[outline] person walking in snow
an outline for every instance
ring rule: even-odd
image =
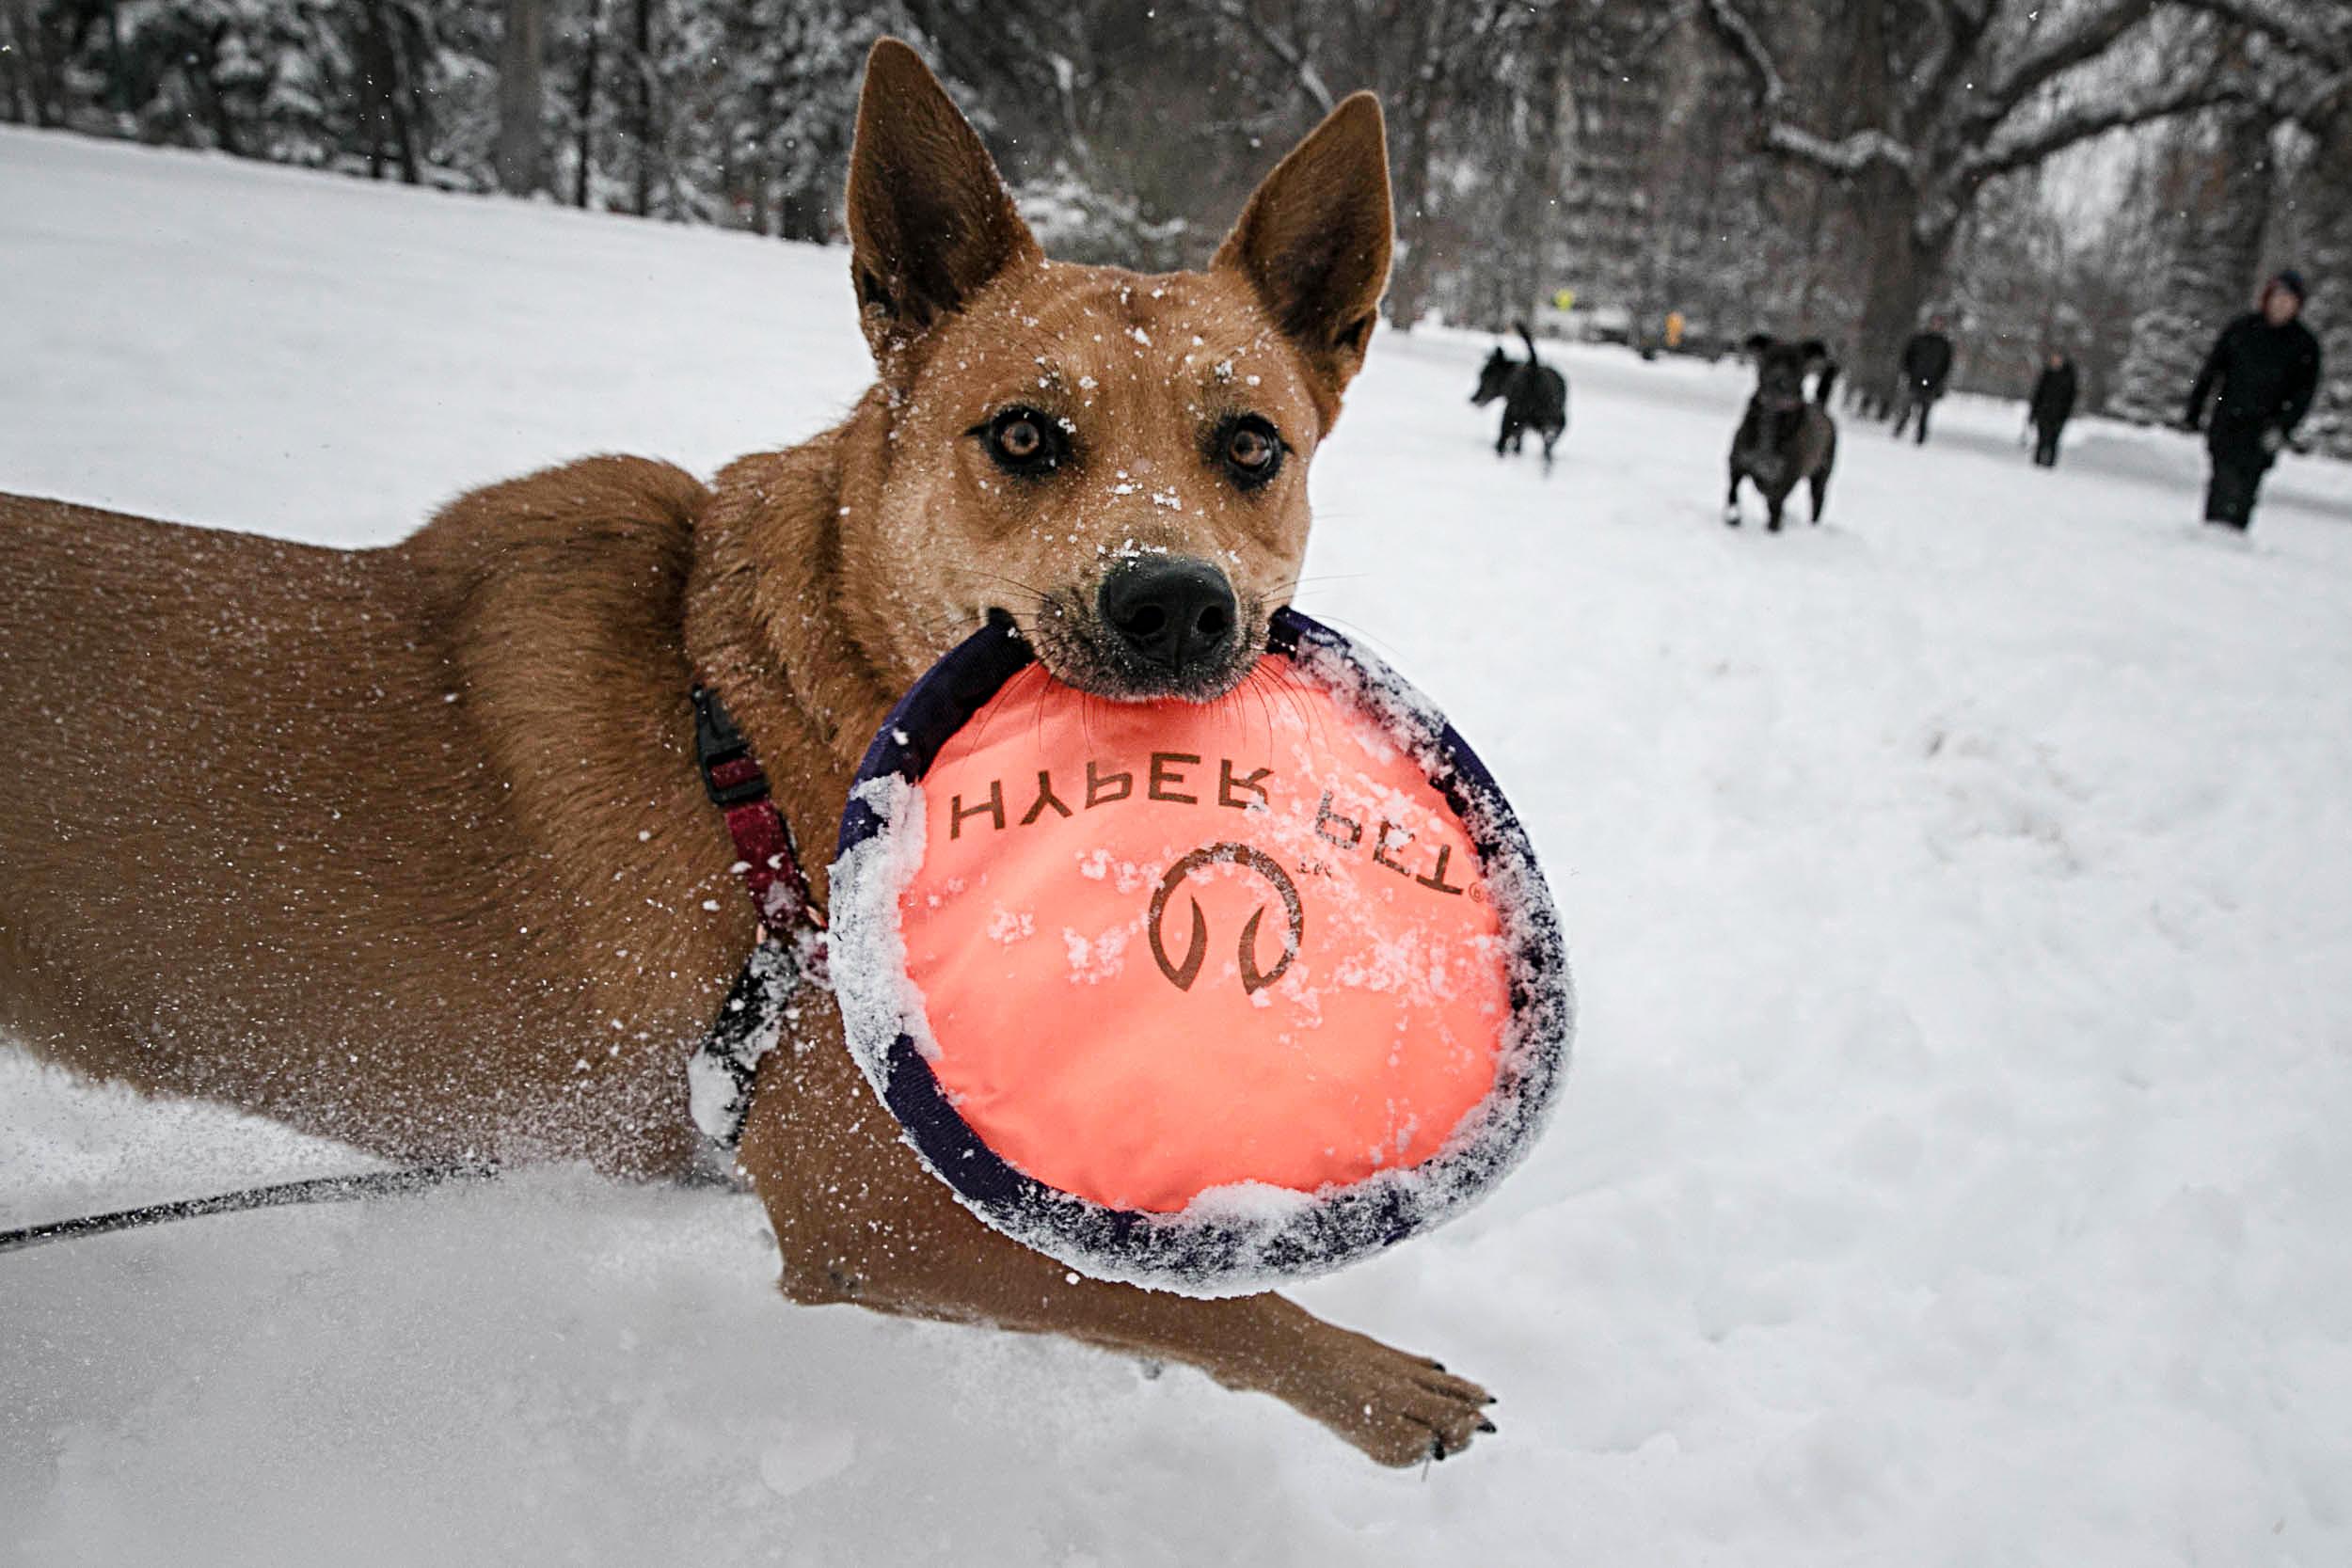
[[[2205,521],[2247,531],[2262,478],[2312,404],[2318,386],[2321,355],[2316,338],[2298,319],[2307,293],[2303,277],[2288,268],[2265,283],[2257,309],[2233,319],[2219,334],[2190,391],[2183,426],[2189,431],[2205,426],[2212,468],[2204,513]]]
[[[1905,342],[1900,358],[1897,414],[1893,433],[1899,440],[1915,414],[1917,445],[1927,440],[1929,416],[1934,402],[1943,395],[1953,364],[1954,347],[1945,332],[1946,319],[1940,314],[1932,317],[1928,327],[1915,333]]]
[[[2071,358],[2058,350],[2052,350],[2032,389],[2029,400],[2028,418],[2037,437],[2032,460],[2037,466],[2055,467],[2063,427],[2071,417],[2078,392],[2078,376]]]

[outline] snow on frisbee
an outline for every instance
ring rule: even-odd
[[[1525,1154],[1546,1120],[1565,1066],[1575,1010],[1561,931],[1527,838],[1485,767],[1421,694],[1336,631],[1284,610],[1252,676],[1216,703],[1104,701],[1059,683],[1001,623],[977,632],[922,678],[885,721],[865,757],[842,825],[833,886],[832,969],[852,1053],[928,1167],[988,1224],[1089,1275],[1200,1295],[1232,1294],[1328,1271],[1439,1223],[1482,1196]]]

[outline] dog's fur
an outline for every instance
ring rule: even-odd
[[[707,488],[674,467],[597,457],[465,496],[401,546],[347,553],[109,515],[50,500],[0,498],[0,1029],[81,1071],[239,1105],[388,1154],[574,1157],[626,1175],[676,1176],[693,1158],[682,1067],[755,938],[720,818],[703,799],[690,752],[690,685],[713,684],[751,739],[804,845],[825,845],[861,751],[897,694],[993,610],[1007,610],[1058,675],[1113,697],[1152,689],[1100,623],[1094,589],[1121,556],[1163,550],[1222,569],[1250,626],[1286,598],[1307,541],[1306,469],[1362,359],[1388,270],[1391,225],[1381,115],[1368,94],[1346,101],[1262,184],[1208,271],[1152,277],[1045,261],[974,134],[910,49],[887,40],[870,55],[848,186],[854,284],[879,381],[841,425],[795,449],[739,459]],[[1064,1334],[1277,1395],[1390,1465],[1458,1450],[1486,1423],[1478,1386],[1265,1294],[1212,1303],[1088,1280],[982,1227],[919,1166],[852,1064],[824,1001],[819,1045],[764,1063],[739,1161],[770,1212],[789,1297]],[[1045,476],[1009,475],[991,460],[987,421],[1020,404],[1070,431],[1068,462]],[[1245,414],[1271,421],[1292,459],[1249,491],[1220,462],[1216,432]],[[1202,697],[1242,679],[1253,651],[1246,638],[1182,693]]]
[[[1502,345],[1497,345],[1484,363],[1470,402],[1478,407],[1501,398],[1504,405],[1495,449],[1498,456],[1522,451],[1525,432],[1532,429],[1539,435],[1543,463],[1548,472],[1553,460],[1553,449],[1567,424],[1567,386],[1561,372],[1540,363],[1532,334],[1524,324],[1514,324],[1527,349],[1528,358],[1523,362],[1512,359]]]
[[[1826,405],[1838,371],[1820,339],[1788,343],[1759,332],[1745,342],[1757,370],[1757,385],[1736,432],[1729,457],[1730,479],[1724,519],[1733,527],[1740,524],[1739,486],[1744,476],[1766,500],[1768,531],[1780,531],[1786,499],[1801,482],[1810,483],[1810,521],[1820,523],[1836,455],[1836,428]],[[1818,373],[1814,400],[1806,402],[1804,381]]]

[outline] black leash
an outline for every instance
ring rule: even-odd
[[[210,1214],[312,1203],[344,1202],[422,1192],[453,1182],[493,1180],[501,1174],[501,1166],[491,1162],[411,1166],[402,1169],[291,1181],[205,1197],[153,1204],[112,1212],[0,1231],[0,1255],[48,1243],[81,1238]]]

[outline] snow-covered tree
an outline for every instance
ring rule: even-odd
[[[2300,268],[2313,290],[2307,317],[2322,341],[2323,387],[2303,433],[2317,449],[2352,460],[2352,74],[2346,74],[2344,87],[2307,118],[2313,135],[2293,178],[2285,203],[2295,248],[2280,257]]]
[[[546,179],[545,139],[546,120],[545,78],[546,55],[546,0],[503,0],[498,62],[498,133],[496,167],[501,187],[512,195],[527,195],[542,187]]]
[[[2166,221],[2164,238],[2169,256],[2158,288],[2133,323],[2131,342],[2109,410],[2137,420],[2164,423],[2181,419],[2188,388],[2220,328],[2250,305],[2271,207],[2274,113],[2258,103],[2235,104],[2179,128],[2151,193]]]
[[[979,125],[1040,231],[1058,255],[1162,268],[1201,262],[1269,160],[1354,87],[1377,89],[1388,111],[1399,245],[1389,311],[1503,327],[1566,286],[1589,302],[1634,309],[1652,336],[1671,310],[1713,342],[1759,327],[1830,338],[1853,376],[1884,380],[1900,337],[1930,300],[1958,302],[2010,348],[1970,357],[2006,386],[2026,339],[2059,329],[2083,341],[2086,390],[2105,384],[2096,353],[2117,300],[2245,293],[2187,277],[2171,289],[2147,287],[2121,225],[2047,245],[2049,214],[2029,173],[2058,150],[2107,132],[2233,103],[2298,129],[2281,147],[2325,146],[2325,85],[2352,71],[2352,5],[2324,0],[0,0],[0,118],[461,187],[553,193],[578,204],[808,240],[834,239],[863,53],[885,31],[915,40]],[[2321,285],[2312,319],[2326,332],[2352,320],[2327,290],[2344,245],[2324,155],[2294,163],[2292,241]],[[2228,198],[2247,200],[2243,147],[2207,126]],[[2242,248],[2254,227],[2181,199]],[[2181,267],[2235,275],[2203,245],[2188,245]]]
[[[1891,390],[1898,348],[1940,287],[1968,219],[1988,185],[2094,137],[2247,95],[2248,85],[2229,71],[2179,70],[2181,58],[2208,58],[2215,45],[2203,5],[2150,0],[2091,0],[2058,8],[2014,0],[1847,0],[1843,70],[1804,71],[1740,0],[1700,0],[1700,13],[1723,47],[1746,71],[1759,116],[1758,147],[1774,157],[1816,169],[1847,184],[1860,221],[1866,291],[1858,325],[1858,384],[1876,394]],[[1849,123],[1841,133],[1824,129],[1832,104]]]

